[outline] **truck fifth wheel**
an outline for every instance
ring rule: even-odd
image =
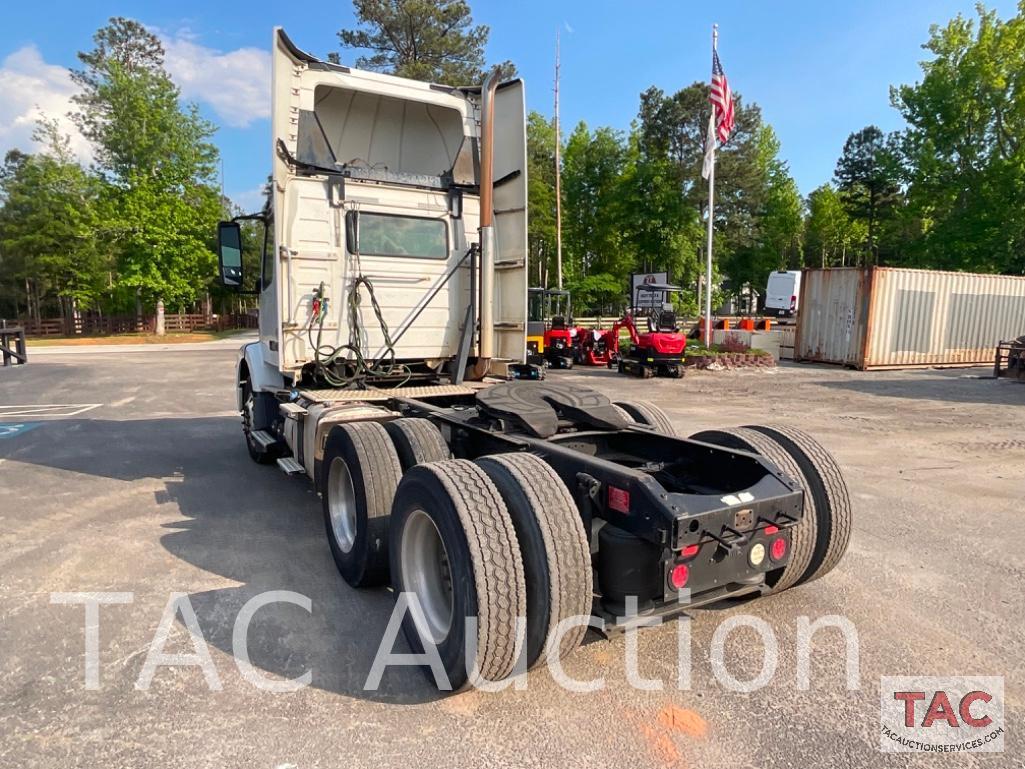
[[[237,395],[247,449],[252,459],[310,479],[322,497],[326,539],[342,578],[354,587],[385,585],[416,596],[403,627],[411,648],[436,650],[455,690],[473,683],[472,670],[491,681],[572,651],[582,640],[584,625],[560,622],[587,616],[608,634],[630,625],[632,612],[667,617],[726,598],[762,595],[816,579],[835,567],[848,544],[850,509],[841,474],[824,449],[797,430],[759,426],[678,437],[668,416],[650,402],[617,402],[585,387],[525,380],[537,374],[524,363],[527,326],[526,149],[523,84],[490,79],[480,87],[439,86],[359,71],[316,60],[276,29],[273,42],[272,181],[267,209],[242,219],[265,231],[259,278],[260,340],[241,348],[237,371]],[[245,291],[242,220],[219,224],[220,274],[224,285]]]

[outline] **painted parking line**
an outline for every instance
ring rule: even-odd
[[[92,404],[36,404],[8,405],[0,406],[0,419],[13,419],[28,417],[32,418],[41,417],[73,417],[99,407],[104,404],[96,403]]]
[[[42,423],[28,423],[0,424],[0,440],[17,437],[39,426]]]

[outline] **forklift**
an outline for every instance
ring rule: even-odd
[[[578,332],[572,325],[570,291],[533,287],[528,289],[528,309],[527,346],[528,362],[558,369],[569,369],[573,367],[575,338]]]

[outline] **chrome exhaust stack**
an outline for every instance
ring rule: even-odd
[[[478,379],[487,375],[494,352],[495,235],[493,222],[494,214],[493,196],[494,176],[494,101],[499,79],[498,72],[492,72],[482,85],[482,105],[480,171],[480,227],[479,231],[480,247],[480,341],[477,361],[472,375]]]

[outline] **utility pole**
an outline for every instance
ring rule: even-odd
[[[557,288],[562,291],[563,285],[562,260],[561,211],[561,171],[560,154],[561,140],[559,110],[560,51],[560,33],[557,29],[556,42],[555,73],[554,102],[555,126],[555,187],[556,209],[556,249],[557,271]]]

